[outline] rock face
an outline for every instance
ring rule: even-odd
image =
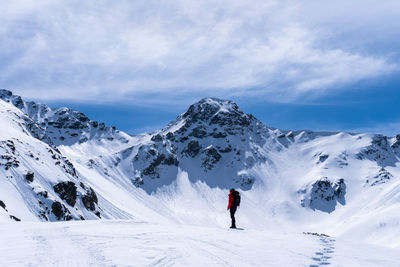
[[[90,211],[95,212],[96,216],[100,217],[100,213],[97,209],[98,199],[96,194],[94,190],[90,187],[85,185],[81,181],[79,189],[74,182],[69,181],[57,183],[54,187],[54,191],[58,194],[60,198],[66,202],[69,206],[74,207],[78,199],[81,198],[83,205],[86,209]],[[63,217],[57,216],[55,217],[59,218],[70,218],[64,216],[68,210],[65,206],[61,208],[57,203],[56,211],[58,212],[58,216],[62,211],[64,211]]]
[[[86,194],[82,197],[82,201],[86,209],[93,211],[97,210],[95,204],[98,204],[98,200],[97,196],[95,192],[92,188],[89,188]]]
[[[334,211],[337,204],[345,205],[346,183],[345,185],[344,179],[339,179],[335,181],[330,181],[327,177],[323,177],[312,184],[310,189],[303,200],[302,205],[307,206],[312,209],[330,213]]]
[[[25,175],[25,179],[29,182],[33,182],[34,178],[34,173],[33,172],[29,172]]]
[[[202,163],[201,165],[206,171],[209,170],[213,169],[218,162],[221,158],[221,156],[218,152],[214,147],[210,146],[211,147],[208,147],[202,151],[203,156],[202,159]]]
[[[61,199],[65,200],[70,206],[74,207],[76,202],[77,194],[77,189],[76,185],[72,182],[70,181],[66,181],[68,182],[61,182],[57,184],[53,187],[55,192],[59,195]]]
[[[51,211],[57,219],[58,220],[65,220],[67,221],[72,219],[72,217],[70,214],[70,212],[64,205],[57,201],[54,201],[51,207]]]
[[[0,200],[0,207],[1,207],[5,210],[7,211],[6,206],[4,202]]]
[[[197,156],[201,149],[201,147],[198,141],[194,140],[191,140],[187,145],[187,146],[182,152],[182,154],[184,154],[193,158]]]

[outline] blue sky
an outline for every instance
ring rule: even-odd
[[[234,100],[247,113],[251,113],[268,125],[286,129],[338,130],[378,132],[390,135],[400,133],[399,90],[400,4],[398,0],[377,1],[373,0],[342,0],[326,2],[311,0],[301,3],[292,0],[168,1],[83,1],[18,0],[3,2],[0,8],[3,15],[0,19],[0,87],[9,89],[27,99],[36,100],[54,107],[67,106],[81,110],[94,119],[106,122],[130,133],[154,130],[163,126],[185,110],[195,101],[210,96]]]

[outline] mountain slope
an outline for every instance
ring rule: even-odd
[[[9,215],[18,216],[25,220],[36,218],[47,220],[39,213],[44,210],[48,220],[81,219],[98,219],[97,211],[101,218],[132,219],[137,221],[178,223],[222,228],[230,223],[226,212],[227,192],[231,187],[238,188],[242,195],[242,207],[238,212],[238,224],[253,229],[273,228],[277,225],[284,228],[320,232],[396,247],[400,244],[393,236],[400,231],[400,171],[399,166],[400,136],[391,138],[380,135],[300,131],[285,131],[265,126],[253,116],[244,113],[234,102],[207,97],[196,103],[161,130],[136,136],[130,136],[106,126],[108,130],[86,139],[89,126],[79,130],[78,137],[73,143],[61,142],[59,136],[71,130],[63,125],[57,133],[51,132],[52,124],[46,123],[42,126],[43,116],[26,108],[26,102],[17,109],[18,103],[12,93],[8,103],[2,101],[2,114],[3,124],[16,129],[3,132],[3,153],[10,157],[2,169],[2,182],[10,197],[2,199],[7,208],[0,208],[0,213],[8,219]],[[45,212],[57,200],[69,210],[60,218]],[[75,184],[77,188],[75,203],[65,196]],[[84,196],[90,196],[96,193],[97,203],[85,203]],[[48,202],[43,202],[37,194],[44,190],[49,193]],[[45,111],[48,121],[58,121],[58,115]],[[30,171],[34,172],[34,183],[26,182],[26,174]],[[8,139],[19,144],[15,146],[18,153],[13,154]],[[75,112],[66,112],[72,121],[76,119]],[[8,177],[12,171],[17,178],[14,183]],[[11,205],[25,206],[25,211],[18,213],[18,208]],[[14,161],[24,162],[23,166],[12,165]],[[14,136],[21,136],[22,143],[14,140]],[[36,163],[37,156],[43,164]],[[29,155],[29,151],[33,151],[33,159]],[[93,124],[89,118],[85,123]],[[39,201],[46,204],[41,208]],[[59,188],[54,186],[64,182]]]
[[[55,146],[51,145],[51,140],[40,126],[20,110],[10,104],[0,100],[0,123],[2,127],[0,135],[0,180],[1,220],[9,218],[16,220],[48,220],[52,221],[61,220],[101,218],[102,214],[107,218],[107,211],[102,211],[98,204],[98,197],[91,187],[87,185],[71,163]]]

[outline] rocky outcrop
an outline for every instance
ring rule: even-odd
[[[72,217],[70,214],[70,212],[64,205],[57,201],[54,201],[51,207],[51,211],[57,219],[58,220],[67,220],[67,221],[72,219]]]
[[[82,196],[82,203],[84,204],[85,208],[89,210],[94,211],[96,210],[96,208],[95,204],[98,204],[98,200],[97,196],[95,192],[92,188],[89,188],[84,196]]]
[[[7,140],[3,141],[0,141],[0,167],[3,166],[5,170],[9,170],[11,168],[17,168],[20,166],[20,162],[17,157],[18,157],[18,154],[16,150],[15,144],[13,140]]]
[[[313,156],[316,158],[317,158],[317,160],[316,164],[320,164],[326,161],[329,157],[329,155],[327,154],[325,154],[321,152]]]
[[[33,182],[34,178],[34,173],[32,172],[28,172],[25,176],[26,181],[31,182]]]
[[[10,219],[11,219],[18,222],[22,220],[16,217],[17,216],[9,215]]]
[[[7,211],[6,206],[4,202],[0,200],[0,207],[1,207],[5,210]]]
[[[387,137],[382,135],[374,135],[371,140],[371,144],[363,149],[357,154],[357,158],[361,160],[367,159],[368,160],[375,161],[379,167],[395,166],[398,161],[397,157],[393,150],[391,145],[390,145]]]
[[[202,157],[202,161],[201,165],[204,169],[204,170],[208,171],[214,168],[215,166],[221,158],[221,156],[218,152],[214,147],[210,146],[211,147],[208,147],[202,151],[203,156]]]
[[[193,158],[197,156],[200,151],[201,147],[198,141],[196,140],[191,140],[187,145],[187,146],[182,152],[182,154],[184,154]]]
[[[340,179],[332,181],[326,177],[323,177],[312,184],[309,190],[299,191],[306,194],[302,202],[302,206],[307,206],[312,209],[330,213],[334,211],[338,202],[342,205],[345,205],[346,183],[345,185],[344,179]]]
[[[377,174],[371,177],[367,177],[366,182],[367,185],[374,186],[378,185],[383,184],[389,181],[393,178],[393,175],[388,171],[384,168],[380,168],[377,173]]]
[[[68,182],[61,182],[57,184],[53,187],[55,192],[59,195],[62,200],[66,201],[67,204],[73,207],[74,207],[76,202],[77,194],[77,189],[76,184],[70,181],[66,181]]]

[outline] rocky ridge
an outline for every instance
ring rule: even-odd
[[[29,102],[25,101],[18,95],[14,95],[10,90],[0,89],[0,99],[13,105],[25,113],[30,119],[36,123],[36,126],[29,126],[32,130],[40,132],[36,137],[49,144],[62,145],[70,146],[77,143],[80,144],[90,140],[104,140],[113,141],[115,138],[121,142],[128,142],[129,137],[125,134],[118,131],[115,127],[111,127],[101,122],[91,120],[81,112],[71,109],[65,107],[61,108],[53,109],[46,105],[30,101]],[[46,138],[43,137],[45,134]]]

